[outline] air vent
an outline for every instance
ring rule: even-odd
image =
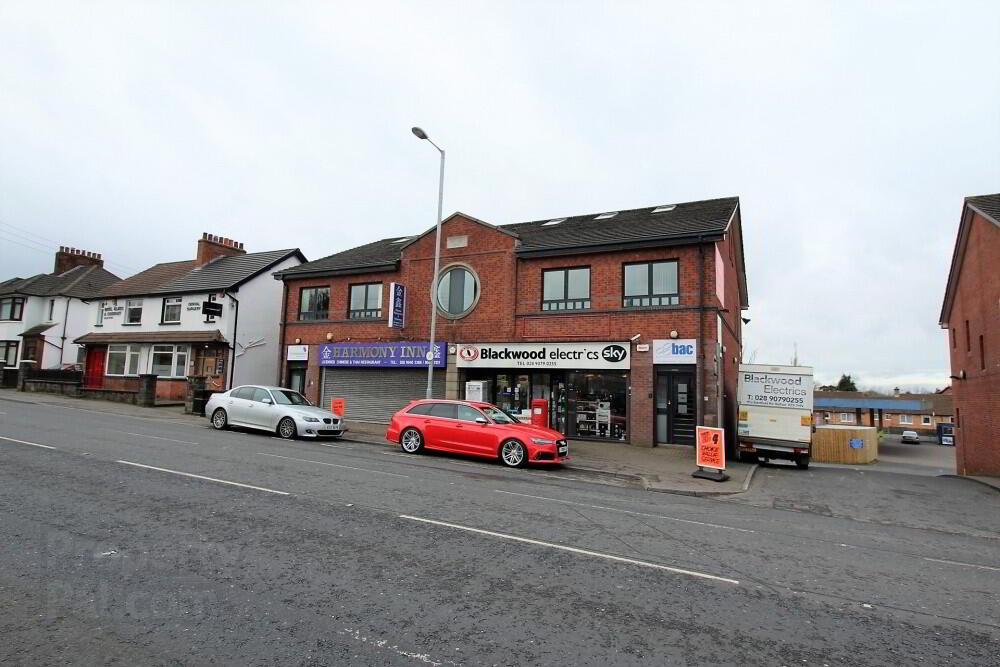
[[[617,215],[619,213],[617,212],[611,212],[603,213],[595,217],[595,220],[600,220],[609,219]]]
[[[652,213],[659,213],[671,211],[675,209],[677,205],[663,205],[665,206],[660,206],[653,209]]]
[[[557,225],[565,221],[567,219],[565,218],[556,218],[558,219],[553,219],[548,221],[542,224],[544,225],[541,226],[552,226]]]

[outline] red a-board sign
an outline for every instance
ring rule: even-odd
[[[331,398],[331,412],[332,412],[342,418],[345,416],[346,410],[346,398]]]
[[[705,467],[721,470],[725,469],[725,438],[723,429],[710,427],[698,426],[696,437],[697,450],[696,455],[696,466]]]

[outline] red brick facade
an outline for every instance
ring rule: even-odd
[[[966,206],[949,284],[952,295],[950,312],[943,313],[942,325],[947,327],[955,411],[957,469],[960,474],[1000,476],[1000,267],[1000,225]]]
[[[467,316],[454,321],[438,315],[436,340],[449,342],[626,341],[641,333],[640,344],[667,338],[674,329],[680,338],[703,339],[704,367],[702,380],[696,380],[696,386],[704,385],[704,424],[734,427],[737,365],[741,356],[741,254],[738,212],[723,242],[535,258],[517,257],[517,237],[458,213],[446,220],[442,228],[441,269],[458,262],[472,269],[479,277],[481,289],[478,304]],[[408,340],[426,341],[429,337],[430,301],[435,237],[433,231],[403,246],[398,271],[315,277],[285,277],[286,309],[285,344],[317,345],[325,342]],[[636,261],[674,259],[678,260],[679,306],[623,309],[623,264]],[[383,284],[382,316],[388,313],[388,283],[401,282],[408,290],[406,327],[401,330],[387,328],[387,318],[361,321],[347,319],[349,285],[376,281]],[[631,444],[650,445],[653,439],[653,352],[638,352],[633,343],[628,416]],[[542,310],[542,271],[546,269],[590,266],[590,310],[554,313]],[[328,321],[298,321],[301,289],[310,287],[330,287],[330,313]],[[320,370],[316,354],[310,354],[306,382],[307,398],[318,401]],[[721,368],[715,368],[717,313],[723,317],[723,330]],[[725,287],[725,305],[716,296],[716,256],[724,262],[718,274]],[[448,248],[447,237],[468,236],[466,247]],[[699,327],[699,289],[704,291],[703,327]],[[720,416],[719,385],[726,396]]]

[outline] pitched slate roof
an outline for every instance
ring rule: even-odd
[[[116,297],[148,294],[165,284],[182,276],[196,267],[196,263],[193,259],[184,261],[159,263],[139,273],[111,285],[101,291],[98,296],[103,297]]]
[[[120,281],[101,291],[99,297],[119,297],[158,294],[215,291],[232,289],[289,257],[297,257],[301,262],[306,259],[298,249],[284,249],[272,251],[218,257],[200,267],[194,260],[157,264],[125,280]]]
[[[613,212],[613,217],[601,219],[602,212],[568,217],[560,223],[546,226],[549,219],[501,226],[505,230],[513,232],[521,239],[519,255],[562,250],[579,251],[590,247],[611,246],[694,239],[701,235],[707,238],[717,237],[724,233],[737,209],[739,202],[737,197],[724,198],[677,204],[671,209],[655,213],[658,207],[649,207]]]
[[[495,227],[519,240],[517,254],[524,255],[583,251],[695,240],[700,234],[707,240],[718,238],[726,231],[739,205],[738,197],[724,198],[675,204],[671,209],[656,213],[657,206],[618,211],[611,218],[597,219],[603,213],[593,213],[563,218],[558,224],[545,225],[550,219],[501,225]],[[385,239],[347,250],[280,272],[276,277],[310,274],[353,273],[395,268],[404,247],[418,236]]]
[[[948,328],[962,264],[964,260],[972,218],[969,213],[970,209],[977,211],[983,215],[996,226],[1000,228],[1000,193],[987,195],[965,197],[962,212],[943,300],[941,312],[939,318],[939,325],[943,328]]]
[[[296,256],[303,262],[305,258],[298,249],[283,249],[271,251],[219,257],[180,276],[150,291],[154,293],[212,291],[220,291],[235,287],[272,266],[291,256]]]
[[[310,262],[293,267],[280,272],[280,276],[288,276],[317,273],[358,272],[376,270],[381,268],[393,269],[400,257],[401,247],[413,237],[400,237],[396,236],[367,244],[347,250]]]
[[[991,218],[995,223],[1000,224],[1000,194],[991,194],[993,195],[973,196],[965,198],[966,203],[977,210],[981,213]]]
[[[118,281],[118,277],[99,266],[93,265],[86,266],[80,265],[61,273],[39,274],[26,279],[15,278],[0,283],[0,294],[20,294],[28,296],[53,296],[62,295],[84,299],[92,298],[105,287]]]

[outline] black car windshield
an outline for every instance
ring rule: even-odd
[[[481,408],[484,413],[494,422],[500,424],[509,424],[517,422],[504,411],[494,406],[486,406]]]
[[[311,405],[307,399],[297,392],[290,390],[272,390],[272,394],[276,403],[282,405]]]

